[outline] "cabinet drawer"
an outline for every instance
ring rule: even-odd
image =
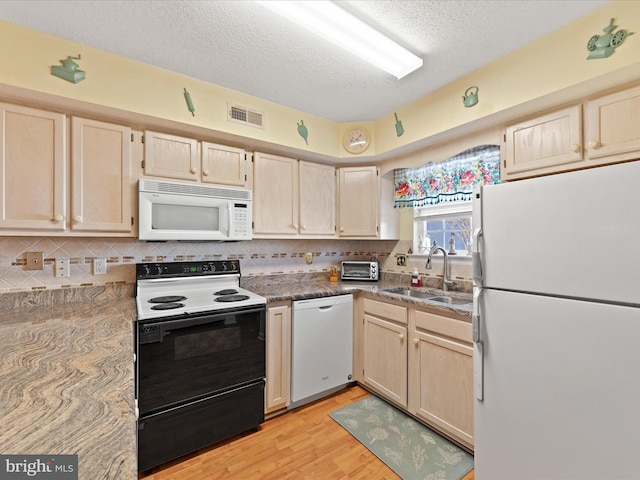
[[[405,307],[365,298],[364,301],[364,311],[375,316],[395,321],[403,324],[407,324],[407,308]]]
[[[470,322],[446,317],[423,311],[415,311],[415,320],[416,328],[419,329],[432,332],[462,341],[472,343],[472,326]]]

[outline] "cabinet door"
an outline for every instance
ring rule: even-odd
[[[75,117],[72,117],[72,161],[71,230],[82,232],[118,232],[127,233],[132,231],[131,172],[131,131],[129,127]]]
[[[581,105],[574,106],[507,127],[505,137],[505,151],[504,178],[518,178],[535,174],[568,169],[583,160],[582,141],[582,114]]]
[[[640,86],[598,98],[587,103],[586,136],[589,160],[599,160],[599,164],[634,159],[640,157]]]
[[[378,237],[378,208],[379,184],[377,167],[371,166],[364,166],[362,167],[347,167],[339,169],[339,235],[343,237]]]
[[[66,122],[65,115],[31,108],[0,103],[0,152],[2,164],[0,170],[0,229],[65,231],[66,199],[66,164],[67,160],[66,143]]]
[[[206,142],[202,142],[201,146],[202,154],[202,182],[209,183],[241,187],[245,188],[247,185],[247,173],[245,156],[245,152],[242,148],[237,148]]]
[[[144,175],[196,181],[200,179],[199,164],[200,157],[198,149],[198,143],[195,139],[155,132],[147,130],[144,135]]]
[[[253,214],[255,234],[275,234],[296,235],[298,231],[298,163],[295,159],[260,153],[256,153],[254,159],[254,210]]]
[[[407,406],[407,327],[387,321],[365,313],[364,318],[363,360],[364,370],[364,383],[404,408]]]
[[[310,162],[299,161],[299,233],[303,235],[335,235],[335,190],[336,180],[334,167]]]
[[[411,345],[409,349],[409,411],[444,433],[459,441],[468,447],[473,449],[473,408],[474,404],[473,381],[473,348],[471,342],[471,326],[469,322],[421,311],[415,311],[416,330],[411,335]]]
[[[287,407],[290,402],[291,331],[291,311],[288,305],[268,307],[266,323],[266,377],[265,400],[265,414]]]

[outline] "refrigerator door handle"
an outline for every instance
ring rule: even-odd
[[[483,344],[481,336],[481,301],[483,292],[482,288],[475,287],[473,293],[472,331],[474,346],[473,359],[474,381],[474,392],[476,400],[483,401],[484,367],[484,363]]]
[[[483,287],[483,274],[480,242],[482,241],[483,235],[482,229],[479,227],[474,230],[473,234],[472,249],[472,278],[475,285],[479,287]]]
[[[472,328],[473,342],[477,343],[481,342],[480,333],[480,323],[481,319],[480,314],[480,300],[482,293],[482,288],[476,286],[473,290],[473,300],[472,323]]]

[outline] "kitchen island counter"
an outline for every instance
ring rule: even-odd
[[[53,292],[62,303],[47,304],[51,298],[38,306],[37,294],[15,295],[0,295],[0,396],[3,400],[0,405],[0,454],[40,455],[78,454],[78,479],[85,480],[137,479],[135,439],[133,348],[133,325],[136,315],[135,302],[130,290],[114,296],[113,289],[105,287]]]

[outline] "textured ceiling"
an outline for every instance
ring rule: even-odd
[[[341,122],[374,120],[441,87],[518,48],[561,27],[609,2],[603,0],[401,0],[337,1],[340,5],[424,59],[423,67],[400,80],[374,67],[328,42],[314,36],[252,1],[118,0],[40,0],[18,1],[0,0],[0,18],[60,37],[258,97],[311,114]]]

